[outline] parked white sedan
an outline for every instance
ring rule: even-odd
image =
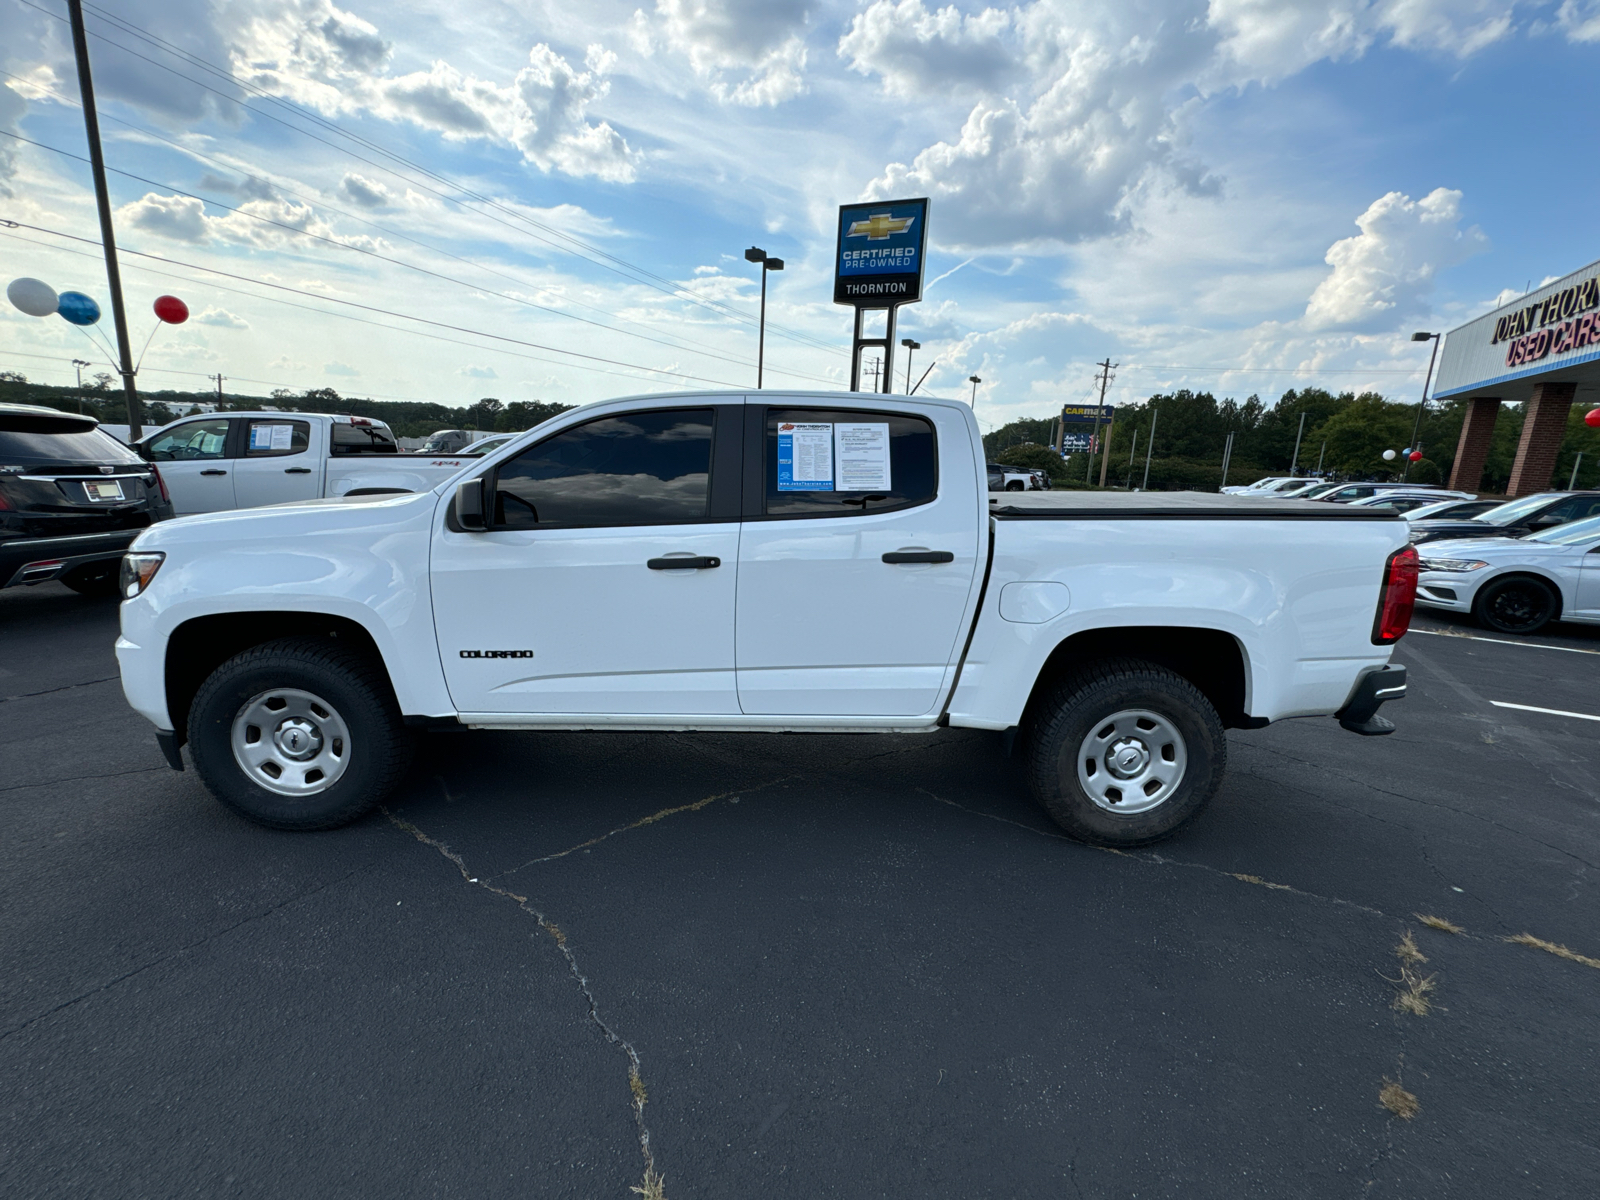
[[[1508,633],[1532,633],[1557,617],[1571,622],[1600,623],[1600,517],[1592,517],[1519,538],[1479,538],[1442,540],[1426,544],[1422,552],[1416,603],[1426,607],[1468,613],[1487,628]]]

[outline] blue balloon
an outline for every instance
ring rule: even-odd
[[[100,319],[101,311],[96,301],[87,295],[79,292],[68,291],[60,293],[58,312],[68,322],[81,326],[92,325]]]

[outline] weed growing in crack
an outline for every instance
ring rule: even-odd
[[[1400,942],[1395,948],[1395,955],[1408,964],[1426,963],[1428,959],[1420,951],[1410,930],[1406,930]]]
[[[1400,980],[1388,980],[1398,985],[1399,989],[1391,1005],[1397,1011],[1419,1016],[1428,1016],[1434,1004],[1427,998],[1435,989],[1436,975],[1421,976],[1406,967],[1402,967]]]
[[[1459,935],[1465,932],[1464,928],[1444,918],[1434,915],[1415,913],[1416,918],[1425,925],[1433,929],[1452,934]]]
[[[664,1189],[665,1181],[664,1177],[657,1174],[653,1167],[648,1167],[645,1172],[641,1185],[632,1186],[629,1190],[649,1200],[665,1200],[665,1194]]]
[[[1396,1116],[1408,1121],[1414,1118],[1420,1111],[1420,1104],[1416,1096],[1405,1089],[1399,1080],[1392,1080],[1385,1076],[1378,1098],[1381,1105]]]
[[[1594,968],[1600,969],[1600,960],[1577,953],[1565,946],[1542,939],[1528,933],[1505,937],[1506,942],[1540,949],[1561,958]]]

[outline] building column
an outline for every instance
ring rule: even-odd
[[[1480,487],[1501,402],[1499,397],[1474,397],[1470,401],[1461,430],[1448,485],[1451,490],[1477,491]]]
[[[1549,489],[1560,446],[1565,435],[1567,418],[1576,388],[1575,383],[1542,383],[1535,386],[1526,407],[1521,437],[1506,494],[1512,498]]]

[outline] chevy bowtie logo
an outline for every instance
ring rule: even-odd
[[[871,215],[868,219],[854,221],[848,229],[846,237],[864,236],[869,240],[886,240],[892,235],[904,232],[910,228],[916,217],[895,217],[886,212]]]
[[[533,658],[535,653],[531,650],[460,650],[459,654],[461,658],[467,659],[488,658]]]

